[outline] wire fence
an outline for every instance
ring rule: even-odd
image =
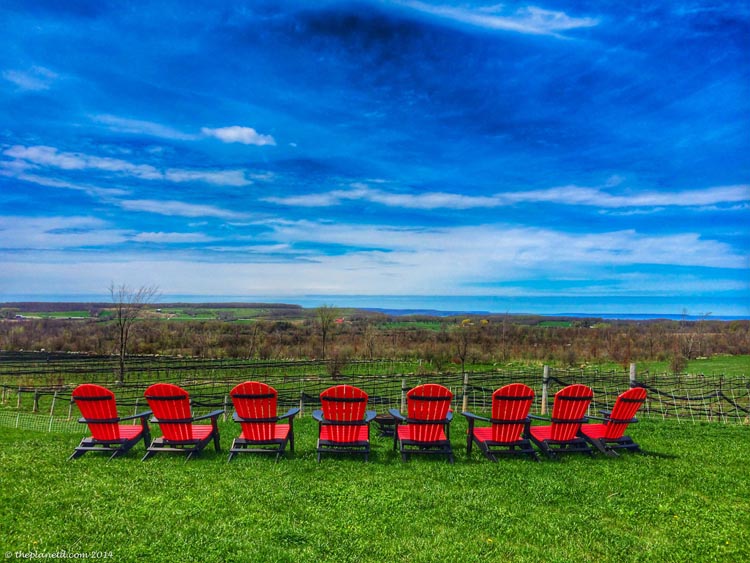
[[[280,408],[300,407],[303,416],[320,407],[320,393],[332,385],[349,383],[368,392],[370,406],[381,413],[393,408],[404,410],[406,391],[422,383],[440,383],[454,393],[454,410],[466,409],[478,413],[489,413],[493,391],[508,383],[521,382],[533,388],[536,395],[533,412],[548,413],[556,391],[572,383],[584,383],[595,391],[590,413],[611,409],[617,396],[634,385],[648,389],[648,399],[638,415],[643,418],[659,418],[693,422],[704,421],[740,424],[750,424],[750,378],[716,376],[637,373],[633,365],[629,371],[572,370],[549,368],[510,370],[506,369],[448,373],[421,372],[419,363],[390,361],[350,362],[345,367],[345,373],[336,373],[327,362],[313,361],[241,362],[218,362],[210,360],[135,358],[128,364],[128,378],[125,384],[113,385],[117,362],[109,357],[60,358],[47,356],[33,359],[0,355],[0,426],[52,432],[81,432],[86,430],[75,422],[79,414],[72,400],[72,391],[80,383],[100,383],[114,389],[121,417],[147,409],[143,391],[154,382],[174,383],[188,390],[196,413],[221,408],[231,415],[230,390],[239,383],[250,380],[264,381],[278,390]]]

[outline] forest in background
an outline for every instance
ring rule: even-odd
[[[446,317],[429,315],[393,315],[362,310],[325,307],[307,310],[295,305],[235,303],[231,304],[152,304],[141,308],[137,322],[133,324],[128,346],[128,354],[155,354],[210,358],[298,359],[315,358],[344,362],[355,359],[425,359],[438,368],[452,363],[505,362],[511,360],[542,361],[571,367],[585,363],[614,362],[624,366],[633,361],[668,361],[672,370],[679,371],[687,360],[721,354],[750,354],[750,320],[718,321],[707,316],[700,320],[657,320],[643,321],[509,315],[459,315]],[[116,353],[118,342],[112,304],[100,303],[0,303],[0,351],[39,350],[107,355]]]

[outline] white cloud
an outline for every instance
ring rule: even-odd
[[[19,89],[27,91],[40,91],[49,89],[58,77],[56,73],[46,68],[38,66],[34,66],[27,70],[23,71],[13,70],[7,70],[2,73],[4,79],[11,82],[16,85]]]
[[[146,212],[170,216],[195,217],[211,217],[227,219],[243,219],[249,216],[246,214],[231,211],[208,205],[194,204],[178,201],[152,200],[145,200],[124,200],[116,202],[121,208],[131,211]]]
[[[198,181],[217,185],[236,186],[250,185],[252,182],[246,178],[244,170],[206,170],[168,169],[163,171],[151,165],[143,164],[135,164],[125,160],[106,157],[93,156],[82,153],[62,152],[53,147],[45,146],[34,146],[28,147],[16,145],[5,150],[3,154],[23,163],[65,170],[97,170],[103,172],[124,175],[144,180],[158,180],[176,182]]]
[[[201,132],[206,136],[214,137],[225,143],[239,143],[248,145],[265,146],[276,146],[275,140],[272,136],[260,134],[253,128],[240,126],[229,126],[231,127],[217,128],[215,129],[202,127]]]
[[[563,12],[552,11],[532,6],[523,7],[511,14],[501,15],[504,9],[503,4],[495,6],[477,9],[448,5],[434,5],[416,0],[401,0],[396,3],[411,9],[446,20],[470,25],[486,29],[509,31],[526,34],[559,36],[559,32],[580,28],[592,27],[598,25],[598,19],[586,17],[577,18],[569,16]]]
[[[443,192],[429,192],[414,194],[387,192],[357,184],[351,189],[284,197],[267,197],[264,201],[289,206],[312,207],[324,207],[340,205],[347,201],[368,201],[391,207],[418,209],[458,209],[491,208],[523,203],[553,203],[565,205],[577,205],[607,208],[651,207],[658,206],[695,207],[750,201],[750,186],[742,185],[713,187],[699,190],[688,190],[673,192],[646,192],[623,195],[614,195],[597,188],[567,186],[536,190],[499,193],[488,196],[474,196]]]

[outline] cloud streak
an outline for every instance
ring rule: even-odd
[[[79,216],[75,217],[34,217],[6,216],[0,218],[0,248],[7,250],[37,250],[84,249],[107,247],[127,241],[129,234],[128,230],[112,228],[105,222],[96,218]]]
[[[698,190],[686,190],[674,192],[646,192],[623,195],[615,195],[600,189],[576,186],[568,186],[537,190],[508,192],[487,196],[476,196],[444,192],[428,192],[416,194],[396,193],[367,187],[361,184],[355,184],[352,189],[338,190],[314,194],[280,197],[266,197],[264,201],[280,205],[303,207],[331,207],[355,201],[367,201],[390,207],[427,210],[440,209],[460,209],[493,208],[526,203],[548,203],[606,208],[607,209],[662,206],[691,207],[743,202],[750,201],[750,185],[721,186]]]
[[[167,139],[192,141],[201,138],[197,135],[192,135],[168,126],[155,122],[125,118],[107,114],[90,116],[94,122],[104,125],[111,131],[136,135],[144,135]]]
[[[136,164],[120,159],[96,156],[75,152],[64,152],[49,146],[28,146],[15,145],[5,150],[3,154],[23,163],[68,171],[95,171],[126,176],[146,181],[191,182],[202,182],[216,185],[241,187],[253,183],[246,178],[244,170],[193,170],[173,168],[162,170],[147,164]]]
[[[547,10],[532,6],[522,7],[512,14],[503,14],[503,5],[475,9],[445,5],[434,5],[415,0],[405,0],[396,3],[403,6],[439,19],[468,25],[484,29],[515,32],[524,34],[545,35],[560,37],[560,32],[583,28],[593,27],[599,24],[599,19],[587,17],[572,17],[563,12]]]
[[[399,258],[407,263],[417,257],[422,267],[428,267],[429,262],[434,261],[468,265],[472,271],[486,271],[488,267],[495,273],[510,269],[531,267],[535,269],[558,268],[565,264],[572,266],[652,264],[683,266],[699,266],[741,269],[747,266],[746,256],[737,253],[728,245],[717,241],[704,239],[697,233],[686,233],[673,235],[648,235],[629,230],[580,235],[539,228],[520,228],[489,225],[473,227],[435,228],[400,228],[388,226],[348,226],[303,221],[274,225],[272,239],[287,244],[316,242],[368,249],[374,252],[385,252],[389,261]]]
[[[236,212],[209,205],[194,204],[180,201],[168,200],[157,200],[141,199],[139,200],[123,200],[116,202],[118,206],[128,211],[153,213],[161,215],[196,218],[198,217],[228,219],[246,219],[250,216],[244,213]]]
[[[16,85],[17,88],[23,91],[42,91],[50,89],[52,85],[58,78],[58,74],[44,67],[38,66],[34,66],[29,69],[21,71],[17,70],[9,70],[3,71],[2,76],[4,79]]]

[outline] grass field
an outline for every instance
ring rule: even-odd
[[[610,458],[568,457],[559,462],[512,459],[493,464],[475,454],[466,461],[462,419],[454,422],[453,440],[458,462],[452,466],[441,459],[417,459],[404,463],[391,450],[391,440],[373,436],[374,454],[368,464],[354,458],[327,457],[317,465],[314,452],[316,425],[307,416],[296,422],[297,453],[275,464],[273,458],[244,455],[227,464],[225,454],[210,450],[186,464],[182,456],[161,455],[141,463],[142,446],[111,463],[91,453],[74,462],[65,461],[80,437],[70,434],[46,434],[0,428],[0,546],[15,559],[15,552],[111,553],[111,561],[383,562],[486,561],[720,561],[750,561],[750,452],[747,426],[648,420],[630,429],[647,453]],[[222,445],[227,448],[238,429],[232,423],[222,423]]]

